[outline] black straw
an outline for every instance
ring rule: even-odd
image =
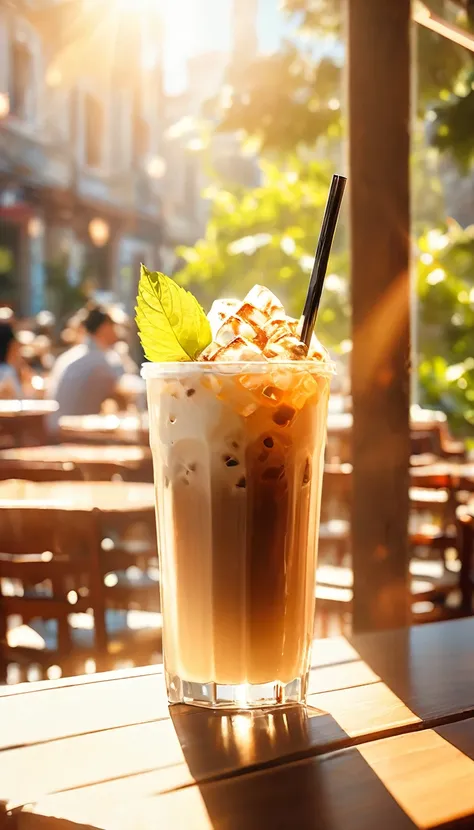
[[[303,312],[303,325],[301,337],[301,341],[309,347],[318,312],[330,254],[347,180],[343,175],[333,175],[317,247],[307,295]]]

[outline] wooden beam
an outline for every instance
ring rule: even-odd
[[[410,48],[411,1],[349,0],[348,7],[348,72],[350,153],[353,339],[352,367],[353,423],[353,496],[352,541],[354,576],[354,631],[382,629],[404,625],[409,621],[408,535],[408,501],[410,440],[409,429],[409,239],[410,225],[409,192]]]
[[[421,25],[450,40],[454,43],[474,52],[474,36],[469,32],[445,20],[431,11],[425,4],[419,0],[414,6],[413,13],[413,20]]]

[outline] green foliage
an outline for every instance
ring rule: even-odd
[[[474,160],[474,138],[473,134],[474,116],[474,72],[472,68],[460,77],[455,87],[455,91],[447,97],[446,101],[434,108],[435,116],[433,131],[433,144],[442,152],[451,152],[462,172],[468,173]]]
[[[427,107],[433,106],[438,102],[443,101],[456,84],[458,77],[473,64],[469,53],[444,37],[421,26],[416,26],[416,50],[417,54],[416,73],[419,114],[424,117]],[[443,0],[430,0],[430,6],[431,10],[446,19],[454,16],[449,14],[449,5]],[[461,22],[455,15],[453,22],[460,24]]]
[[[289,158],[283,171],[275,164],[267,161],[262,164],[262,182],[258,188],[251,190],[213,188],[207,196],[212,196],[212,210],[205,237],[192,248],[181,248],[178,252],[186,264],[175,278],[182,284],[191,287],[207,308],[215,298],[238,294],[241,298],[256,283],[264,283],[281,298],[289,314],[301,316],[330,179],[328,168],[315,160],[304,163],[295,156]],[[319,317],[318,332],[327,345],[338,347],[349,335],[350,310],[347,283],[347,259],[340,230],[329,268],[329,276]]]
[[[340,34],[343,8],[343,0],[284,0],[282,5],[287,14],[300,16],[301,27],[303,31],[309,30],[320,32],[324,34],[333,33]]]
[[[177,276],[185,285],[192,285],[206,306],[217,296],[243,295],[254,282],[267,283],[284,301],[290,314],[300,315],[329,181],[329,169],[314,160],[325,139],[325,157],[340,143],[341,123],[342,72],[335,57],[315,58],[314,43],[341,37],[343,0],[284,0],[283,9],[299,28],[302,38],[286,44],[279,54],[262,57],[245,70],[233,69],[221,108],[219,129],[237,131],[256,139],[260,149],[272,157],[274,163],[264,162],[261,186],[251,191],[211,188],[212,211],[205,238],[193,248],[180,250],[186,264]],[[418,238],[421,255],[418,265],[420,378],[424,404],[446,410],[453,428],[469,435],[474,424],[474,290],[473,286],[474,234],[451,225],[446,233],[430,230],[442,225],[446,213],[439,172],[439,150],[453,155],[466,170],[471,163],[474,150],[474,98],[471,54],[421,26],[416,27],[418,106],[419,120],[414,133],[412,166],[414,233]],[[317,328],[325,343],[344,352],[350,329],[350,307],[347,283],[348,268],[342,222],[330,267]],[[443,0],[431,0],[430,8],[444,16],[456,14]],[[427,150],[424,122],[428,109],[434,148]]]
[[[85,280],[81,279],[78,284],[73,284],[69,281],[67,265],[64,259],[59,260],[46,264],[46,294],[47,308],[50,309],[58,321],[64,321],[86,303],[89,297]]]
[[[241,129],[259,139],[263,150],[290,152],[301,146],[312,147],[322,135],[340,139],[342,130],[340,109],[333,106],[342,96],[342,71],[338,61],[331,53],[319,60],[314,57],[314,44],[323,45],[329,38],[343,46],[343,0],[283,0],[283,11],[298,29],[295,42],[287,42],[280,53],[261,57],[244,70],[232,69],[229,78],[232,95],[227,88],[225,104],[220,110],[221,130]],[[421,26],[416,26],[416,69],[418,115],[424,119],[427,108],[435,108],[437,124],[433,134],[435,145],[442,150],[451,150],[463,165],[470,154],[466,149],[472,132],[474,103],[466,99],[465,86],[473,65],[470,53],[443,37]],[[430,7],[433,11],[454,20],[460,25],[466,22],[443,0],[431,0]]]
[[[262,150],[292,152],[300,145],[313,146],[320,137],[328,135],[337,138],[341,136],[341,122],[339,108],[339,100],[341,85],[341,69],[331,60],[326,58],[317,63],[294,44],[286,43],[281,52],[259,58],[243,70],[234,70],[229,79],[232,91],[230,100],[226,100],[219,129],[225,133],[244,129],[246,133],[258,138]]]
[[[455,223],[451,222],[447,230],[431,230],[420,239],[420,256],[418,262],[418,290],[420,299],[419,366],[420,379],[425,403],[443,410],[448,414],[452,427],[464,434],[473,434],[474,426],[474,287],[473,272],[474,250],[474,226],[463,230]]]

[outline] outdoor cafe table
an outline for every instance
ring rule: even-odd
[[[22,448],[0,451],[0,477],[5,468],[15,477],[15,470],[22,471],[30,469],[54,470],[61,466],[64,470],[78,468],[86,479],[93,479],[102,472],[105,474],[123,468],[132,472],[142,470],[151,464],[151,453],[148,447],[129,445],[111,445],[61,444],[57,445]]]
[[[293,706],[249,712],[218,712],[178,705],[168,709],[161,666],[0,689],[0,800],[3,804],[5,827],[22,830],[72,830],[77,825],[114,830],[172,829],[279,830],[409,830],[439,827],[461,828],[474,825],[474,622],[473,618],[353,637],[315,642],[308,708]]]
[[[148,445],[148,414],[137,415],[122,413],[123,414],[72,416],[62,416],[59,421],[59,436],[62,441],[71,443],[116,443]]]
[[[16,480],[7,480],[0,483],[0,509],[30,508],[71,510],[88,512],[97,510],[105,514],[110,513],[133,511],[150,511],[154,509],[154,486],[150,483],[102,482],[85,482],[81,481],[65,482],[36,482]]]
[[[438,444],[437,454],[441,454],[442,446],[449,447],[456,453],[462,453],[463,443],[452,439],[449,434],[446,415],[441,412],[423,409],[415,405],[410,407],[410,428],[412,436],[421,435],[428,433],[433,435],[433,443],[435,449]],[[345,461],[351,461],[351,441],[353,421],[353,414],[349,411],[334,411],[330,409],[328,417],[328,457],[339,456]]]
[[[8,448],[14,446],[29,446],[44,443],[47,434],[46,421],[47,417],[58,409],[57,402],[49,400],[0,400],[0,448]]]

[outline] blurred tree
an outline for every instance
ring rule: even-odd
[[[440,101],[434,108],[433,115],[432,143],[443,153],[448,153],[454,158],[462,172],[468,173],[474,160],[474,142],[472,126],[474,122],[474,54],[458,49],[458,53],[462,52],[464,57],[464,63],[455,77],[455,83],[446,82],[439,95]],[[474,0],[466,0],[466,10],[464,18],[466,26],[470,31],[474,31]]]
[[[329,135],[335,138],[341,138],[340,96],[341,92],[341,69],[332,59],[324,58],[316,63],[312,54],[287,41],[280,52],[260,58],[243,69],[233,68],[229,77],[232,93],[227,96],[222,108],[222,117],[218,129],[224,132],[231,132],[242,129],[259,140],[260,148],[264,151],[290,152],[303,145],[312,147],[320,137]]]
[[[234,65],[218,107],[220,114],[219,131],[240,131],[274,161],[263,163],[261,187],[248,191],[227,187],[210,189],[211,213],[206,235],[195,247],[179,250],[186,264],[176,278],[194,289],[206,307],[217,296],[242,295],[254,282],[263,282],[273,288],[296,317],[301,313],[329,179],[327,166],[315,160],[317,145],[327,159],[339,146],[343,128],[341,121],[342,69],[337,46],[341,27],[341,0],[283,0],[286,13],[297,23],[299,35],[294,42],[286,42],[279,54],[261,57],[247,68]],[[419,117],[414,136],[413,169],[414,230],[417,237],[421,234],[418,285],[420,300],[420,376],[424,403],[446,410],[454,427],[468,432],[474,422],[474,348],[468,325],[473,325],[472,256],[474,252],[473,234],[453,226],[448,233],[432,230],[444,222],[445,210],[436,149],[427,152],[424,120],[428,109],[434,143],[440,148],[437,119],[449,118],[458,126],[445,133],[445,149],[467,162],[474,147],[470,95],[464,94],[464,106],[451,107],[471,69],[471,54],[436,34],[417,26],[418,107]],[[347,285],[347,255],[343,253],[344,227],[343,221],[330,269],[317,329],[326,344],[345,353],[350,347],[350,309]],[[430,7],[439,14],[448,12],[445,0],[431,0]],[[208,112],[216,113],[216,102],[210,102]]]
[[[238,62],[231,69],[229,79],[232,93],[226,88],[219,129],[224,131],[242,129],[260,139],[262,150],[286,151],[302,145],[313,147],[316,139],[328,132],[337,139],[341,133],[340,99],[342,92],[343,0],[283,0],[283,10],[297,29],[294,39],[285,43],[279,54],[260,57],[250,65],[241,67]],[[429,107],[439,122],[432,131],[435,141],[443,117],[455,119],[458,128],[447,133],[441,128],[445,146],[456,151],[457,139],[462,144],[465,136],[472,128],[472,110],[462,104],[467,74],[472,70],[472,57],[470,53],[438,34],[417,25],[416,30],[417,56],[416,63],[419,115],[424,117]],[[460,24],[466,24],[466,16],[458,6],[452,6],[448,0],[429,0],[432,10]],[[439,112],[434,107],[441,104]]]
[[[420,330],[419,345],[420,357],[419,370],[424,403],[442,409],[448,414],[451,425],[462,433],[473,436],[474,426],[474,285],[473,276],[474,244],[474,225],[464,230],[451,220],[447,229],[431,229],[419,241],[420,256],[418,260],[418,287],[420,299]]]
[[[330,177],[328,167],[314,160],[303,162],[295,156],[287,158],[284,170],[278,165],[265,160],[262,164],[262,183],[254,189],[211,187],[207,194],[213,204],[204,239],[198,241],[193,248],[182,248],[177,251],[186,264],[175,276],[179,282],[191,288],[207,309],[216,297],[238,295],[242,297],[256,283],[264,283],[282,299],[288,312],[297,317],[301,316],[314,256],[314,251],[328,189]],[[342,342],[347,341],[350,329],[350,310],[347,282],[347,255],[342,234],[338,234],[337,246],[333,251],[317,329],[326,344],[339,350]]]

